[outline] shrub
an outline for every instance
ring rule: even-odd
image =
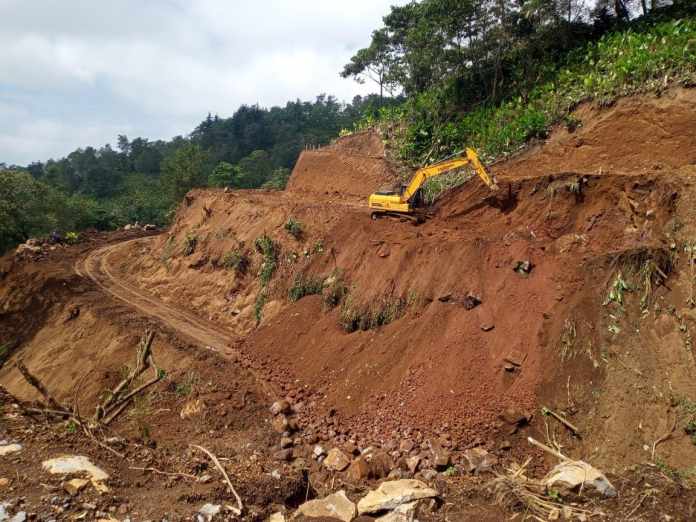
[[[347,287],[340,274],[334,274],[325,281],[325,287],[322,293],[324,306],[325,309],[332,309],[339,305],[347,295],[348,291]]]
[[[295,302],[308,295],[312,295],[321,294],[323,288],[323,284],[321,280],[310,276],[306,277],[301,275],[297,275],[293,284],[289,291],[289,297],[290,301]]]
[[[72,245],[75,244],[79,241],[79,234],[76,232],[67,232],[65,236],[65,240],[67,243]]]
[[[265,290],[262,290],[257,296],[254,307],[254,312],[257,325],[261,322],[262,318],[263,310],[267,300],[267,295]]]
[[[407,307],[407,303],[405,299],[401,298],[385,297],[372,305],[360,306],[355,306],[349,296],[344,302],[342,307],[339,321],[342,327],[348,332],[353,332],[359,329],[364,331],[386,325],[403,316]]]
[[[277,267],[277,263],[279,247],[270,237],[265,234],[255,240],[255,248],[263,257],[263,261],[259,275],[263,287],[265,287],[270,281]]]
[[[222,259],[222,264],[224,268],[232,270],[239,274],[245,274],[250,266],[250,260],[247,252],[240,247],[232,251],[225,253]]]
[[[286,223],[284,227],[287,232],[297,240],[301,239],[304,232],[303,225],[301,222],[296,220],[291,217]]]
[[[185,256],[189,256],[194,253],[198,242],[198,238],[195,234],[187,233],[184,240],[184,244],[183,255]]]

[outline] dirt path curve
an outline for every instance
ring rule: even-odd
[[[231,346],[241,338],[211,322],[167,304],[139,288],[120,279],[114,273],[109,263],[110,256],[119,250],[134,244],[143,244],[155,240],[157,236],[129,240],[99,248],[91,252],[85,257],[75,263],[75,271],[78,275],[91,279],[106,293],[125,303],[144,315],[157,319],[174,330],[183,338],[220,354],[228,359],[239,360],[243,357],[240,351]],[[255,371],[255,376],[265,392],[270,398],[277,397],[274,386]]]

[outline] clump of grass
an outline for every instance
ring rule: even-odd
[[[319,240],[316,240],[312,248],[312,254],[322,254],[324,251],[324,243],[322,239],[317,239]]]
[[[299,221],[291,217],[285,224],[284,227],[287,232],[297,240],[301,239],[304,233],[304,228],[303,224]]]
[[[334,273],[324,281],[324,288],[322,293],[324,308],[327,309],[333,309],[341,303],[348,293],[348,289],[340,273]]]
[[[185,236],[184,241],[183,256],[189,256],[194,253],[198,243],[198,236],[189,232]]]
[[[360,306],[353,303],[352,299],[348,295],[341,308],[340,319],[340,323],[344,330],[348,332],[353,332],[359,330],[364,331],[386,325],[403,316],[407,307],[407,301],[401,297],[397,298],[386,296],[371,305],[366,305]]]
[[[308,295],[314,295],[322,293],[323,283],[321,279],[310,276],[297,275],[292,286],[289,291],[288,296],[291,302],[295,302]]]
[[[259,275],[263,287],[267,286],[274,274],[277,268],[277,264],[279,249],[278,244],[265,234],[255,240],[255,248],[263,257],[263,261]]]
[[[238,248],[237,248],[224,254],[222,261],[223,267],[229,270],[233,270],[238,274],[244,274],[248,271],[250,264],[250,259],[248,254],[244,249],[242,243]]]
[[[175,394],[181,397],[191,395],[200,384],[200,377],[198,373],[194,371],[189,371],[180,382],[176,384],[175,389]]]
[[[267,294],[265,290],[262,290],[257,296],[254,307],[254,313],[257,326],[261,322],[263,315],[263,309],[267,301]]]
[[[684,397],[679,400],[678,405],[683,418],[685,433],[690,436],[692,443],[696,446],[696,403],[688,398]]]
[[[631,287],[625,280],[621,272],[619,272],[616,277],[610,288],[609,293],[603,305],[607,305],[612,302],[616,303],[620,306],[623,306],[624,302],[624,292],[631,291]]]

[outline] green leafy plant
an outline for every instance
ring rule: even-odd
[[[261,322],[263,315],[263,309],[267,301],[267,295],[264,289],[263,291],[259,292],[255,301],[254,309],[254,313],[257,325]]]
[[[79,240],[79,234],[76,232],[67,232],[65,236],[65,241],[69,244],[76,244]]]
[[[348,289],[340,272],[336,272],[324,281],[324,288],[322,294],[324,309],[333,309],[341,303],[348,293]]]
[[[289,290],[288,296],[291,302],[295,302],[308,295],[314,295],[322,293],[323,285],[322,280],[311,276],[304,276],[298,274],[295,278],[293,284]]]
[[[263,257],[263,261],[259,275],[263,288],[270,282],[277,268],[279,248],[275,241],[265,234],[255,240],[255,248]]]
[[[298,221],[291,217],[287,221],[284,226],[285,230],[293,237],[297,240],[301,239],[304,233],[304,227],[302,223]]]
[[[200,375],[194,371],[189,371],[184,377],[181,381],[177,383],[175,387],[175,391],[176,395],[181,396],[187,396],[194,392],[196,388],[200,385]]]

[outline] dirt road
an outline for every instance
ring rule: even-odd
[[[171,306],[133,286],[119,279],[114,273],[109,261],[112,254],[121,249],[127,248],[134,244],[143,244],[156,240],[156,235],[113,244],[94,250],[75,264],[75,270],[78,275],[91,279],[108,294],[126,303],[145,315],[155,318],[176,331],[179,335],[218,353],[231,358],[238,358],[241,354],[231,346],[238,338],[211,322],[205,320],[190,313]]]

